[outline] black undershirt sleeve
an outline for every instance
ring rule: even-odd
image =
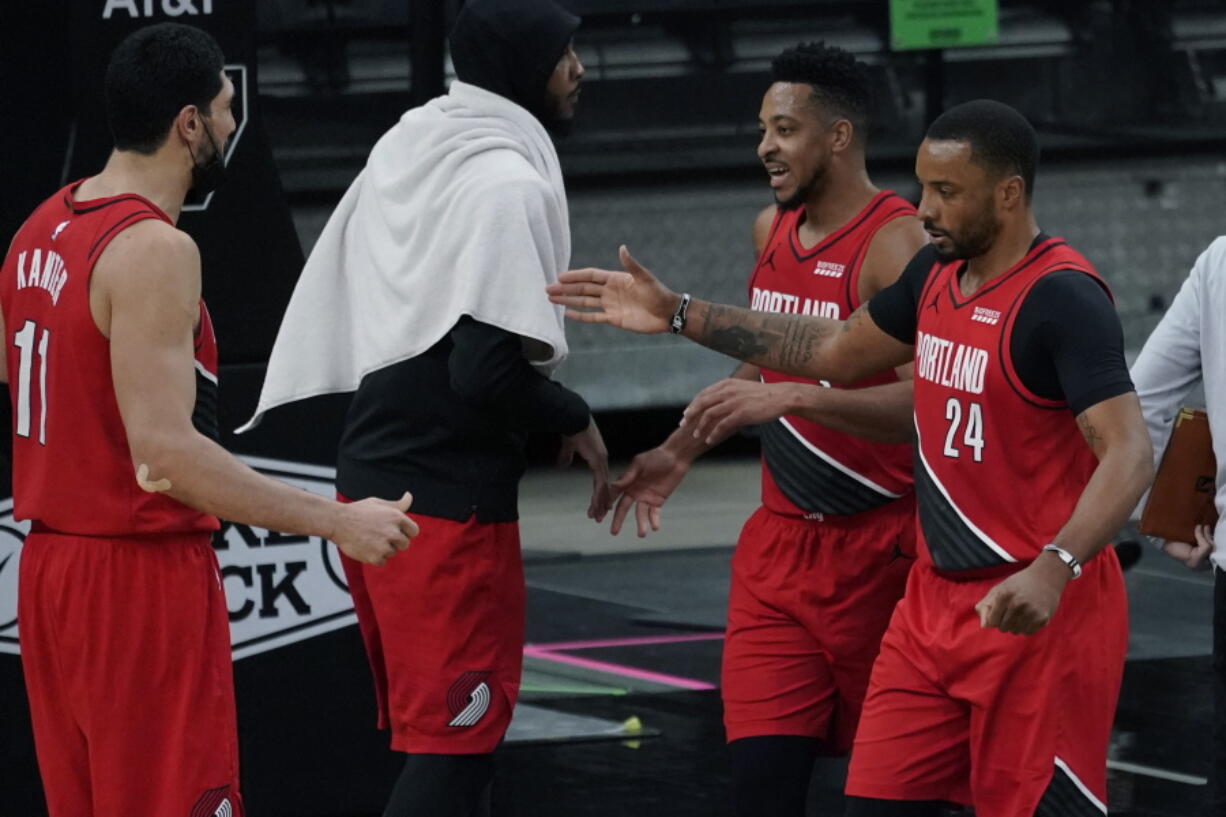
[[[929,245],[920,249],[908,264],[896,282],[877,293],[867,303],[868,312],[874,323],[883,331],[905,344],[913,345],[915,341],[919,303],[927,277],[937,259],[935,249]]]
[[[496,411],[508,429],[521,432],[549,432],[571,435],[586,429],[590,419],[589,409],[583,398],[537,371],[524,357],[520,337],[501,328],[477,321],[467,316],[459,321],[449,334],[453,347],[448,359],[448,370],[451,388],[465,402]]]
[[[1124,357],[1122,328],[1118,314],[1104,288],[1088,275],[1072,269],[1050,274],[1034,286],[1019,309],[1010,340],[1010,347],[1016,371],[1023,385],[1040,398],[1066,401],[1073,414],[1078,415],[1097,403],[1134,390]]]

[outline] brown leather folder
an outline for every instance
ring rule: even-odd
[[[1163,539],[1195,543],[1194,526],[1204,524],[1213,526],[1219,518],[1214,503],[1217,466],[1212,446],[1208,417],[1203,410],[1182,408],[1177,416],[1138,527],[1143,534]]]

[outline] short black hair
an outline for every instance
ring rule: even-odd
[[[852,122],[858,138],[862,139],[868,127],[872,102],[871,81],[867,66],[846,50],[820,42],[800,44],[784,51],[772,60],[772,82],[803,83],[811,86],[814,100],[823,107]]]
[[[980,99],[960,104],[943,113],[930,126],[926,135],[929,140],[947,140],[968,142],[971,148],[973,159],[991,172],[1020,176],[1024,182],[1027,201],[1032,196],[1040,150],[1035,130],[1022,114],[1006,104],[992,100]]]
[[[171,123],[182,108],[194,104],[207,117],[210,103],[221,90],[224,55],[212,36],[201,29],[177,23],[161,23],[139,29],[125,38],[112,53],[105,75],[105,96],[108,123],[117,149],[151,155],[165,142]]]

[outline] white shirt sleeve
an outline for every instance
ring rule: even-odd
[[[1226,240],[1225,236],[1218,238],[1201,254],[1167,312],[1146,342],[1131,371],[1157,461],[1165,448],[1175,416],[1193,388],[1203,381],[1211,431],[1218,465],[1216,503],[1220,515],[1226,508],[1226,333],[1222,324],[1226,319]],[[1218,567],[1226,569],[1226,526],[1219,523],[1215,536],[1213,560]]]

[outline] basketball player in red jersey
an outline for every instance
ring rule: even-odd
[[[918,212],[932,240],[908,265],[899,279],[842,322],[819,317],[771,315],[696,301],[669,292],[622,249],[628,273],[586,269],[569,273],[550,292],[558,303],[599,310],[571,316],[647,332],[664,332],[675,314],[685,336],[756,365],[847,383],[913,359],[920,555],[881,644],[853,749],[847,787],[850,817],[932,817],[949,801],[973,805],[977,817],[1106,814],[1106,753],[1127,645],[1127,606],[1118,560],[1107,544],[1152,478],[1152,453],[1122,352],[1122,331],[1107,288],[1087,260],[1061,240],[1041,233],[1030,206],[1039,149],[1034,131],[1020,114],[999,102],[975,101],[952,108],[933,123],[917,154],[916,173],[924,189]],[[703,433],[705,405],[691,405],[691,422]]]
[[[915,553],[914,501],[906,419],[911,409],[911,387],[891,370],[843,389],[744,363],[730,379],[712,387],[730,416],[701,439],[685,424],[659,447],[639,455],[615,487],[622,490],[612,528],[615,534],[634,504],[640,535],[658,522],[660,508],[697,457],[739,426],[762,423],[762,505],[745,525],[735,549],[721,684],[737,814],[803,816],[814,759],[820,754],[845,754],[850,748],[874,657]],[[845,318],[861,303],[889,284],[926,240],[912,204],[873,185],[865,169],[865,143],[871,99],[867,68],[842,49],[811,43],[785,51],[773,61],[773,82],[762,101],[758,155],[770,176],[777,204],[761,212],[753,228],[758,261],[748,285],[752,310]],[[904,429],[893,443],[865,442],[842,432],[866,428]]]
[[[408,495],[398,504],[374,499],[346,506],[265,478],[227,454],[216,442],[217,348],[201,292],[200,260],[194,242],[174,226],[189,188],[211,189],[223,169],[221,150],[236,126],[230,110],[234,89],[223,72],[223,55],[209,34],[187,26],[166,23],[136,31],[115,49],[106,74],[107,111],[116,146],[103,172],[58,191],[35,210],[14,238],[0,273],[0,310],[7,354],[0,358],[0,377],[11,384],[15,516],[32,522],[20,562],[19,613],[22,656],[40,769],[51,817],[130,817],[134,815],[229,817],[242,815],[227,610],[210,538],[219,517],[277,530],[328,537],[363,562],[381,563],[408,544],[417,527],[406,515]]]

